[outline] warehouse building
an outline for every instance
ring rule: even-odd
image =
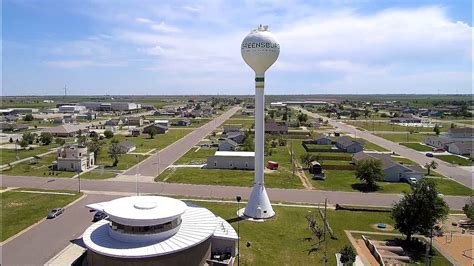
[[[213,169],[232,169],[253,170],[254,168],[255,152],[235,151],[216,151],[214,155],[207,158],[207,164],[206,168]]]

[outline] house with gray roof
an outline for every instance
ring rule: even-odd
[[[330,145],[332,144],[332,140],[330,138],[323,136],[319,136],[314,139],[315,144],[320,145]]]
[[[238,143],[230,139],[227,139],[220,143],[219,142],[218,151],[235,151],[238,146]]]
[[[242,144],[244,141],[246,137],[244,133],[242,132],[231,132],[227,133],[227,139],[229,139],[239,144]]]
[[[124,141],[120,143],[119,144],[120,150],[124,153],[128,153],[134,151],[136,149],[136,145],[133,142],[129,141]]]
[[[448,151],[451,153],[459,155],[470,155],[472,150],[474,149],[474,142],[470,141],[466,142],[455,142],[448,144]]]
[[[345,152],[352,153],[357,153],[363,151],[363,146],[362,144],[358,142],[353,140],[351,137],[347,136],[343,136],[343,137],[338,138],[335,145],[336,145],[337,148]]]
[[[390,155],[385,154],[373,153],[366,153],[362,151],[354,154],[352,158],[352,162],[356,164],[361,160],[370,159],[378,160],[382,162],[382,167],[384,174],[384,181],[389,182],[399,182],[405,180],[409,180],[414,177],[417,181],[423,178],[424,174],[424,169],[417,165],[407,165],[401,164],[393,160]]]

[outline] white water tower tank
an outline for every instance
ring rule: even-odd
[[[264,26],[260,25],[259,27],[251,31],[244,39],[241,46],[241,53],[244,60],[255,72],[255,73],[260,75],[264,73],[277,59],[279,55],[280,51],[280,46],[277,40],[273,34],[268,31],[268,26]]]

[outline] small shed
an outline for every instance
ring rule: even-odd
[[[311,161],[310,163],[309,172],[314,175],[319,175],[323,173],[323,171],[322,167],[320,163],[316,161]]]
[[[279,164],[277,162],[273,161],[268,161],[267,166],[268,169],[273,170],[278,170]]]

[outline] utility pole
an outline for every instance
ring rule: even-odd
[[[324,255],[323,259],[324,261],[324,265],[327,265],[327,243],[326,236],[327,214],[327,198],[325,198],[324,216],[323,223],[324,223],[323,227],[324,241]]]
[[[77,170],[78,178],[78,191],[80,194],[81,190],[81,178],[80,180],[81,169],[79,169]]]
[[[139,166],[140,161],[139,158],[139,154],[136,155],[137,161],[137,165],[136,176],[135,174],[136,178],[136,195],[139,196],[139,187],[138,182]]]
[[[238,215],[240,205],[241,197],[242,196],[236,196],[237,204],[237,229],[238,239],[237,256],[238,266],[240,266],[240,222],[240,218],[239,213]]]

